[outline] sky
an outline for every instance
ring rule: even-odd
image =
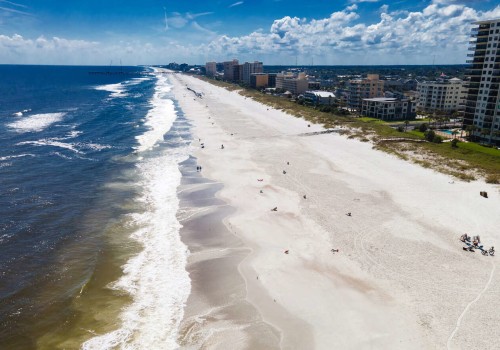
[[[0,64],[55,64],[78,65],[139,65],[176,63],[203,64],[207,61],[223,61],[237,58],[241,61],[262,61],[265,65],[278,64],[320,65],[429,64],[464,64],[466,59],[471,23],[478,20],[500,18],[500,5],[498,0],[232,0],[175,0],[0,0]]]

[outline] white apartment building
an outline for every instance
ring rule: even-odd
[[[388,98],[383,97],[379,98],[362,99],[361,115],[368,117],[386,120],[395,120],[412,119],[416,116],[414,103],[408,99]]]
[[[453,112],[451,111],[463,110],[465,107],[465,101],[467,93],[466,83],[458,78],[453,78],[448,80],[428,81],[417,83],[417,90],[418,96],[417,107],[419,110],[431,112],[436,111]]]
[[[305,73],[301,72],[297,76],[293,75],[295,74],[282,72],[282,73],[277,74],[276,79],[276,88],[283,89],[290,92],[294,95],[298,95],[304,93],[308,88],[308,81],[306,77]]]
[[[468,69],[467,74],[470,78],[464,116],[464,127],[472,126],[476,129],[471,133],[475,138],[488,143],[500,146],[500,31],[500,19],[495,19],[476,22],[471,35],[472,39],[469,49],[474,52],[467,55],[473,59],[466,61],[472,65]]]

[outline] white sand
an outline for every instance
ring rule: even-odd
[[[372,149],[372,145],[334,134],[299,136],[323,128],[298,119],[192,77],[174,75],[174,93],[187,117],[194,125],[193,151],[203,169],[204,176],[225,185],[217,195],[237,210],[225,223],[252,251],[238,267],[246,282],[247,300],[259,310],[262,318],[281,332],[281,347],[288,349],[434,349],[497,349],[500,330],[498,257],[486,257],[478,253],[464,252],[458,239],[461,233],[480,234],[485,246],[500,246],[500,188],[480,182],[465,183]],[[186,85],[204,95],[202,100],[186,89]],[[482,190],[488,191],[488,200],[478,195]],[[340,253],[332,254],[330,248],[340,248]],[[198,137],[206,145],[201,149]],[[277,213],[269,210],[277,206]]]

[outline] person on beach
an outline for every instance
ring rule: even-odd
[[[351,212],[348,212],[346,215],[350,217],[351,216],[352,216]]]
[[[222,149],[224,149],[224,145],[222,143],[221,148]]]
[[[286,172],[287,171],[283,170],[283,174],[286,174]]]

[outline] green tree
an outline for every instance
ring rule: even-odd
[[[422,132],[426,132],[428,128],[428,127],[426,123],[423,123],[419,125],[419,131]]]
[[[432,140],[433,143],[441,143],[443,142],[443,138],[442,137],[438,135],[434,135],[433,139]]]
[[[435,136],[435,132],[431,130],[429,130],[425,132],[425,139],[430,142],[432,142]]]
[[[454,148],[458,148],[458,141],[459,143],[458,139],[454,138],[451,142],[451,147]]]

